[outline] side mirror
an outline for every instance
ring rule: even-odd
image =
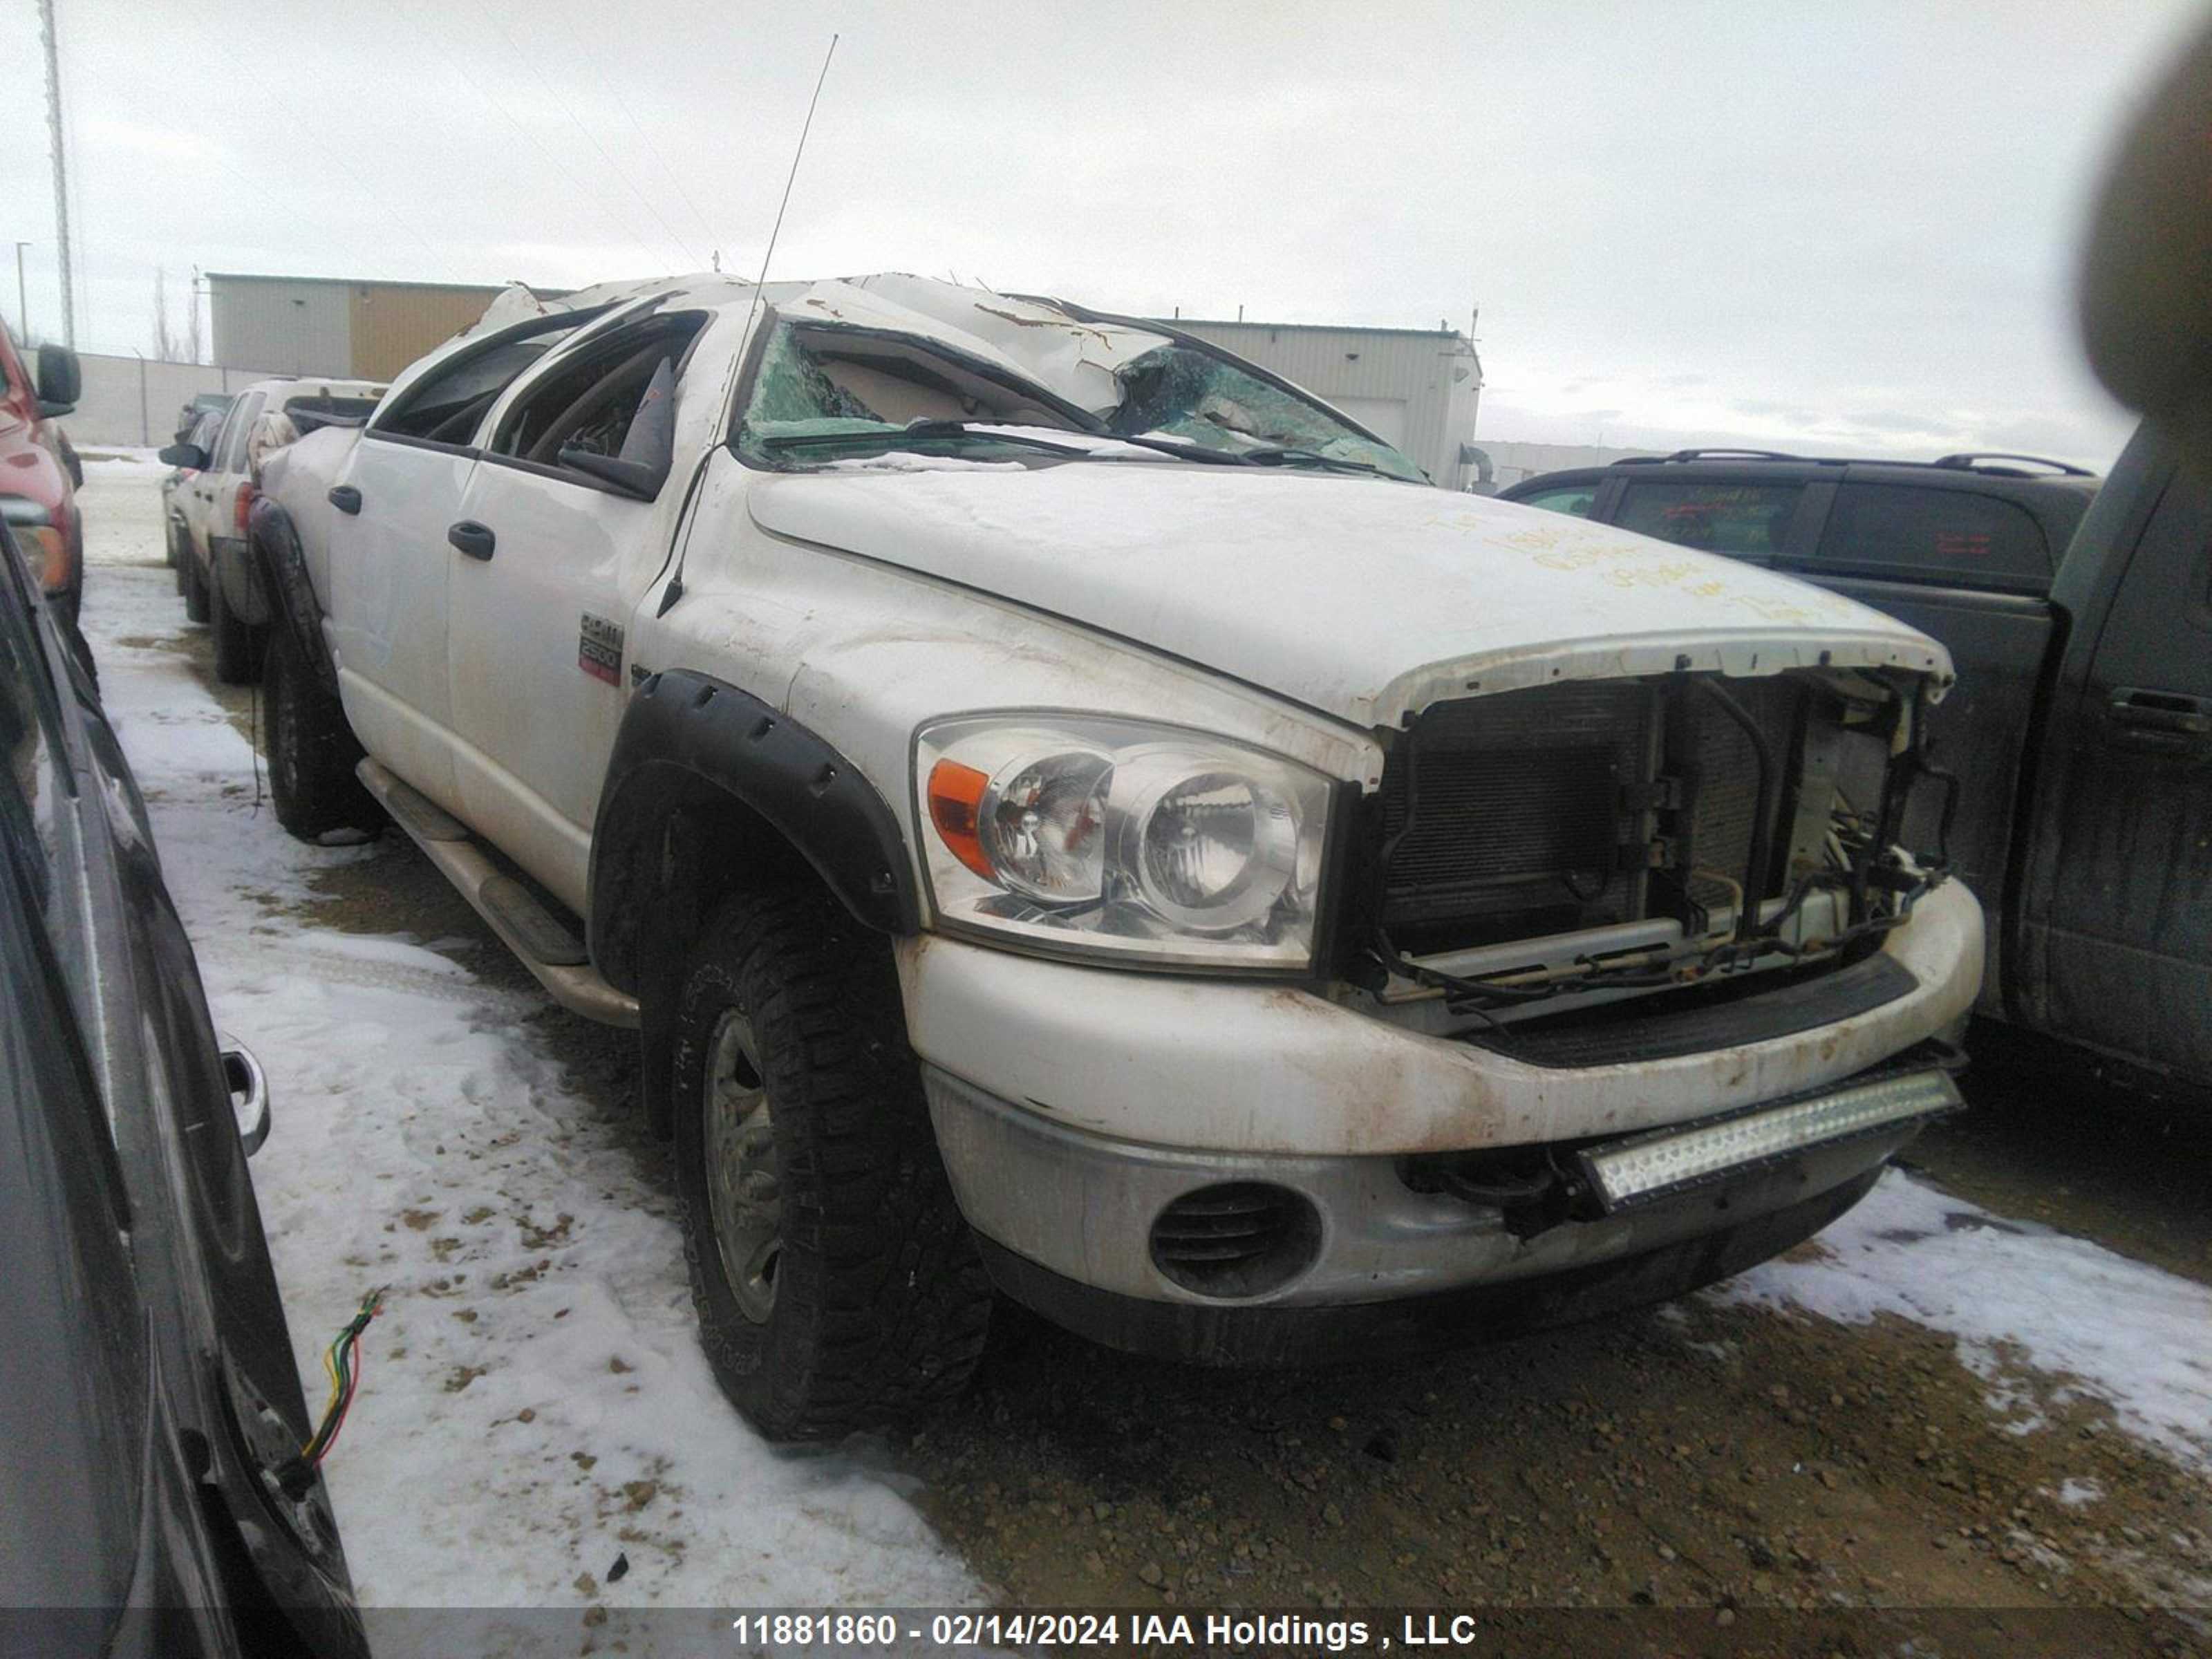
[[[564,446],[558,453],[559,463],[641,500],[654,500],[672,467],[674,442],[673,417],[674,367],[672,359],[661,359],[629,425],[618,456],[610,457]]]
[[[562,466],[584,474],[639,500],[649,501],[656,498],[669,471],[665,465],[657,466],[564,446],[558,453],[558,463]]]
[[[157,457],[163,464],[173,467],[202,471],[209,467],[210,458],[200,446],[188,442],[179,442],[161,448]]]
[[[38,356],[37,385],[40,416],[53,416],[72,412],[81,397],[81,365],[75,351],[65,345],[50,343],[40,347]]]

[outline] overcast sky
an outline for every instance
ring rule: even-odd
[[[833,30],[842,35],[775,262],[781,277],[902,269],[1163,314],[1466,328],[1475,305],[1486,377],[1479,437],[1621,446],[1723,441],[1921,457],[1958,447],[2022,448],[2105,465],[2129,424],[2088,379],[2070,317],[2071,271],[2087,195],[2121,114],[2199,11],[2181,0],[1735,3],[1167,4],[747,4],[739,0],[57,1],[75,192],[81,346],[151,351],[155,267],[164,266],[179,332],[191,270],[568,285],[705,265],[756,272],[817,70]],[[35,5],[6,6],[3,239],[27,238],[33,329],[53,332],[59,312]]]

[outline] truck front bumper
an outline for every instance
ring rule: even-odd
[[[1896,1149],[1958,1097],[1941,1070],[1888,1072],[1918,1104],[1911,1117],[1741,1164],[1631,1206],[1601,1207],[1585,1195],[1579,1214],[1540,1220],[1532,1234],[1508,1207],[1425,1181],[1418,1161],[1370,1157],[1295,1158],[1174,1152],[1073,1132],[975,1091],[933,1067],[924,1073],[934,1126],[963,1212],[985,1240],[987,1261],[1000,1289],[1042,1313],[1108,1345],[1223,1364],[1309,1361],[1452,1334],[1502,1335],[1676,1295],[1749,1266],[1808,1237],[1858,1200]],[[1219,1272],[1223,1250],[1233,1260],[1227,1278],[1192,1278]],[[1756,1111],[1717,1126],[1758,1121]]]
[[[1296,988],[1162,978],[1056,964],[922,935],[899,949],[911,1042],[921,1058],[933,1121],[954,1191],[1006,1290],[1061,1322],[1119,1346],[1220,1359],[1314,1358],[1334,1345],[1474,1320],[1504,1330],[1664,1297],[1748,1266],[1814,1232],[1856,1200],[1919,1121],[1887,1123],[1722,1171],[1716,1178],[1651,1201],[1559,1219],[1533,1233],[1493,1205],[1435,1188],[1418,1170],[1438,1156],[1509,1148],[1577,1149],[1778,1102],[1825,1099],[1961,1021],[1975,999],[1983,955],[1979,907],[1955,881],[1927,897],[1882,947],[1912,978],[1912,988],[1877,1007],[1785,1036],[1648,1060],[1576,1068],[1536,1065],[1465,1042],[1427,1036]],[[1169,1207],[1215,1188],[1265,1189],[1304,1233],[1296,1272],[1249,1291],[1198,1291],[1162,1269],[1155,1237]]]

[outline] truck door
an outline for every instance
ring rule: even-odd
[[[2178,1079],[2212,1085],[2212,490],[2166,459],[2147,484],[2156,494],[2134,546],[2112,550],[2112,561],[2125,561],[2107,613],[2092,639],[2075,641],[2087,659],[2086,674],[2069,661],[2056,696],[2050,742],[2051,788],[2038,806],[2040,817],[2024,907],[2045,980],[2035,1023],[2057,1034]],[[2069,564],[2086,553],[2103,514],[2092,509]],[[2134,451],[2105,488],[2119,489]]]
[[[329,601],[343,700],[351,725],[368,752],[448,810],[457,810],[450,751],[451,709],[445,662],[447,580],[452,554],[445,538],[477,454],[465,445],[424,441],[371,427],[355,447],[331,497],[341,505],[330,516]]]
[[[686,411],[678,368],[705,313],[659,313],[602,331],[519,381],[493,415],[483,459],[456,515],[455,536],[471,544],[451,556],[450,681],[462,815],[574,909],[584,908],[590,835],[605,769],[629,696],[627,633],[633,609],[666,560],[689,478],[671,471],[646,490],[594,473],[574,456],[618,460],[650,398],[661,401],[654,420],[698,422],[700,398]]]
[[[328,599],[345,711],[369,753],[448,811],[465,816],[453,759],[453,720],[447,651],[449,574],[459,555],[448,536],[478,459],[477,435],[496,399],[520,374],[593,313],[554,313],[491,335],[451,356],[386,399],[368,423],[331,493]]]

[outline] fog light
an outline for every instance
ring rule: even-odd
[[[1825,1095],[1778,1106],[1762,1107],[1689,1127],[1662,1131],[1585,1150],[1577,1156],[1585,1176],[1606,1210],[1655,1199],[1712,1176],[1860,1133],[1939,1115],[1962,1105],[1959,1092],[1946,1072],[1930,1071],[1864,1082]]]
[[[1153,1263],[1171,1282],[1198,1294],[1226,1299],[1259,1296],[1280,1287],[1309,1267],[1318,1255],[1322,1241],[1321,1220],[1310,1200],[1296,1192],[1266,1182],[1220,1183],[1184,1194],[1168,1205],[1154,1221],[1150,1241]]]

